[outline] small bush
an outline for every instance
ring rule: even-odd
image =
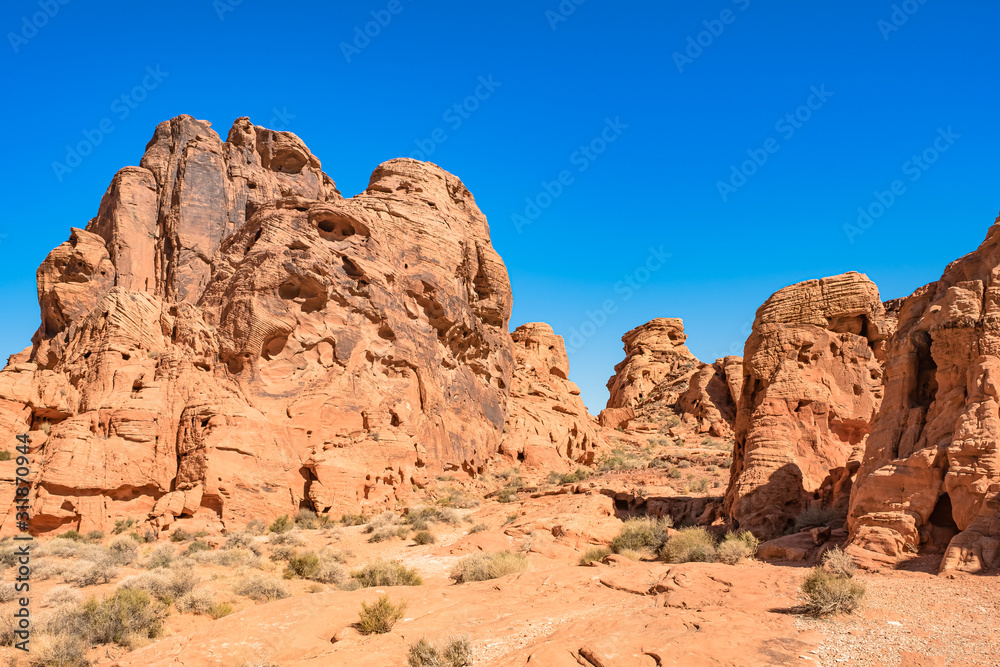
[[[398,538],[404,539],[408,536],[410,529],[406,526],[396,526],[388,525],[376,529],[369,538],[369,543],[376,543]]]
[[[486,531],[490,529],[488,525],[484,523],[479,523],[472,526],[469,530],[469,534],[473,534]]]
[[[19,597],[19,593],[16,589],[16,584],[12,582],[0,583],[0,603],[5,603],[16,599]]]
[[[119,536],[111,540],[108,547],[113,562],[120,566],[130,565],[137,557],[139,550],[139,543],[129,536]]]
[[[415,569],[408,568],[399,561],[376,560],[367,564],[357,571],[351,573],[351,577],[358,582],[361,587],[416,586],[424,582]]]
[[[584,480],[591,476],[591,471],[583,467],[579,467],[574,472],[562,474],[554,471],[549,475],[548,479],[549,483],[556,484],[565,484],[576,483]]]
[[[166,575],[154,573],[142,573],[144,574],[130,576],[123,579],[116,588],[121,589],[145,591],[155,598],[163,602],[168,604],[172,601],[170,581]]]
[[[670,563],[699,562],[710,562],[715,560],[716,552],[714,541],[709,533],[703,527],[692,527],[682,529],[665,543],[662,549],[662,556]]]
[[[175,548],[168,544],[162,544],[153,549],[143,564],[146,569],[153,569],[167,567],[176,559],[176,553]]]
[[[580,565],[589,565],[594,562],[599,562],[612,553],[611,549],[608,547],[602,546],[600,547],[593,547],[584,552],[579,561]]]
[[[653,518],[647,517],[634,517],[627,520],[623,525],[620,533],[612,542],[610,546],[612,552],[619,553],[625,550],[639,551],[646,549],[659,550],[667,540],[667,530],[673,526],[670,517]]]
[[[118,569],[111,557],[107,555],[95,561],[81,560],[63,573],[64,581],[79,587],[85,587],[95,585],[99,583],[108,583],[118,575]]]
[[[403,520],[410,525],[416,530],[425,530],[430,523],[444,523],[452,525],[457,525],[461,522],[461,518],[458,512],[451,508],[444,508],[432,506],[419,506],[409,510]],[[423,527],[419,527],[422,523]]]
[[[234,610],[231,604],[224,602],[218,602],[212,604],[207,611],[206,614],[216,620],[227,615],[232,614]]]
[[[413,538],[415,543],[418,545],[425,545],[434,543],[436,540],[433,534],[426,530],[424,530],[416,533]]]
[[[709,481],[706,477],[701,477],[696,480],[692,481],[689,485],[690,491],[698,493],[702,493],[706,491],[709,487]]]
[[[300,509],[295,518],[295,524],[302,529],[317,529],[320,525],[320,520],[314,511],[307,509]]]
[[[183,568],[174,570],[168,577],[168,590],[170,595],[175,599],[186,594],[191,592],[200,582],[200,580],[191,568]]]
[[[799,532],[807,528],[828,526],[836,519],[836,512],[832,509],[815,506],[806,509],[799,514],[795,522],[794,532]]]
[[[678,466],[679,468],[684,469],[690,468],[692,464],[690,460],[685,459],[680,461],[679,460]]]
[[[76,529],[70,530],[60,535],[61,539],[71,540],[75,542],[79,542],[84,540],[84,538]]]
[[[297,578],[314,579],[319,572],[321,563],[318,555],[312,551],[306,551],[293,553],[288,560],[288,564],[283,575],[287,579]]]
[[[180,613],[188,613],[200,615],[205,615],[214,604],[214,600],[212,594],[206,590],[199,590],[195,591],[191,591],[181,596],[176,600],[175,605],[177,609]]]
[[[820,567],[815,567],[802,583],[801,588],[807,599],[804,608],[809,613],[818,616],[822,616],[838,613],[850,613],[857,609],[865,593],[865,589],[863,585],[849,577],[832,574]]]
[[[223,549],[218,551],[200,552],[192,554],[192,558],[197,562],[218,565],[224,567],[235,567],[242,566],[258,568],[262,565],[259,556],[248,549],[235,548],[233,549]]]
[[[59,633],[42,632],[32,636],[30,644],[30,653],[27,660],[28,667],[87,667],[91,664],[86,658],[87,647],[82,637],[74,633],[65,632]]]
[[[291,547],[283,546],[279,546],[272,549],[270,556],[270,560],[276,562],[289,562],[297,552]]]
[[[478,499],[466,494],[463,490],[453,487],[446,490],[443,495],[438,498],[436,502],[439,505],[445,507],[452,507],[462,509],[469,509],[477,506],[481,503]]]
[[[717,552],[717,561],[727,564],[735,564],[745,559],[753,558],[759,545],[759,540],[751,533],[745,531],[738,533],[728,533],[722,542],[718,545]]]
[[[213,550],[210,544],[200,539],[197,539],[191,542],[191,543],[185,551],[185,555],[192,555],[199,552],[209,551]]]
[[[227,535],[226,540],[222,548],[227,550],[238,549],[245,549],[250,551],[259,556],[261,552],[259,544],[255,538],[254,534],[248,530],[244,531],[237,531]]]
[[[131,518],[128,518],[123,520],[116,520],[114,529],[112,530],[113,534],[118,535],[123,533],[131,528],[135,524],[135,520]]]
[[[282,515],[276,519],[269,527],[269,531],[273,533],[283,533],[291,530],[294,526],[294,521],[286,515]]]
[[[192,538],[191,534],[184,530],[178,527],[170,536],[170,541],[175,542],[183,542],[190,541]]]
[[[826,552],[823,557],[822,565],[824,570],[833,575],[851,578],[856,573],[857,567],[852,557],[839,548],[834,548]]]
[[[357,526],[364,525],[366,521],[364,516],[359,514],[343,514],[340,521],[344,526]]]
[[[83,540],[90,543],[97,543],[101,542],[105,538],[105,534],[99,530],[92,530],[84,535]]]
[[[674,479],[678,479],[682,477],[682,472],[676,467],[674,467],[669,469],[667,473],[668,477]]]
[[[12,457],[10,452],[6,450],[0,450],[0,461],[10,461]]]
[[[39,580],[46,580],[63,574],[70,566],[65,563],[46,558],[41,558],[32,562],[32,570],[31,574],[32,578]]]
[[[244,596],[257,601],[270,601],[287,598],[289,595],[287,588],[279,580],[258,575],[250,575],[243,578],[236,583],[234,590],[238,595]]]
[[[245,530],[252,535],[262,535],[268,531],[268,525],[263,520],[255,519],[248,523]]]
[[[289,531],[287,532],[275,534],[269,542],[273,545],[302,546],[306,543],[298,531]]]
[[[363,634],[382,634],[391,631],[396,622],[403,617],[407,606],[404,599],[395,605],[387,595],[381,595],[371,607],[363,601],[361,605],[360,618],[357,629]]]
[[[89,641],[96,643],[114,643],[130,649],[135,647],[143,640],[157,638],[162,631],[163,620],[166,615],[166,607],[155,600],[145,591],[119,588],[112,594],[99,601],[95,597],[88,600],[81,609],[82,619],[86,625]]]
[[[439,649],[435,647],[423,638],[410,646],[408,654],[408,667],[468,667],[473,664],[471,643],[467,636],[456,638],[449,638],[443,648]]]
[[[517,500],[518,494],[518,488],[510,487],[509,486],[502,489],[496,493],[495,498],[499,503],[509,503]]]
[[[73,588],[69,586],[61,585],[52,588],[43,599],[43,605],[56,607],[73,605],[74,606],[80,603],[82,599],[79,593]]]
[[[450,575],[458,583],[481,581],[499,578],[512,573],[522,572],[528,569],[528,562],[525,555],[508,551],[473,554],[465,557],[456,564]]]

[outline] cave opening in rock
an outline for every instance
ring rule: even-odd
[[[939,497],[931,514],[928,521],[932,526],[949,530],[957,533],[960,529],[954,519],[952,505],[950,497],[948,493],[943,493]]]

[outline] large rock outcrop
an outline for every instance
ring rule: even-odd
[[[978,571],[1000,567],[1000,361],[1000,217],[978,250],[950,264],[938,281],[921,288],[903,302],[898,314],[898,329],[892,339],[886,369],[885,397],[871,431],[851,502],[849,523],[852,545],[893,559],[916,552],[944,553],[940,569]]]
[[[712,364],[705,364],[688,380],[688,388],[677,398],[677,410],[684,419],[692,419],[698,433],[707,433],[712,436],[731,440],[743,383],[743,369],[742,358],[737,356],[727,356],[717,360]]]
[[[334,512],[389,505],[409,497],[436,471],[453,470],[476,475],[500,446],[513,363],[513,345],[507,327],[512,298],[505,266],[491,245],[486,220],[460,179],[429,163],[397,158],[377,167],[365,192],[345,200],[301,140],[291,133],[270,131],[240,118],[223,142],[207,123],[184,115],[159,124],[138,167],[125,167],[113,178],[95,218],[49,254],[37,273],[42,322],[29,348],[13,356],[0,374],[0,437],[10,443],[15,433],[30,432],[36,474],[30,495],[34,531],[107,529],[118,518],[144,516],[161,529],[178,518],[216,527],[293,512],[303,505]]]
[[[853,474],[859,465],[870,424],[882,400],[882,368],[889,330],[876,286],[865,275],[851,273],[804,282],[778,290],[758,310],[743,358],[743,385],[736,423],[736,438],[730,482],[725,499],[725,511],[741,525],[766,540],[782,535],[801,511],[815,502],[835,509],[845,517]]]
[[[681,318],[656,318],[627,332],[622,338],[626,358],[614,367],[615,373],[606,384],[610,394],[607,408],[635,408],[642,404],[654,389],[659,387],[662,399],[671,404],[675,402],[678,395],[687,388],[687,381],[702,364],[685,346],[686,336]]]
[[[550,326],[544,323],[528,323],[517,328],[511,335],[514,345],[514,363],[506,429],[501,444],[501,453],[530,467],[550,471],[570,463],[589,464],[593,462],[597,448],[603,442],[582,400],[578,386],[568,379],[569,363],[563,338],[555,334]]]

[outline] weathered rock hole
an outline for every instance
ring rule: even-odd
[[[285,347],[288,340],[288,336],[284,334],[280,334],[272,337],[263,344],[261,356],[266,360],[270,360],[279,355]]]

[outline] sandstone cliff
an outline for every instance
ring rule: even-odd
[[[871,432],[851,503],[849,525],[853,545],[894,559],[913,552],[945,552],[940,568],[975,571],[1000,567],[1000,454],[1000,283],[1000,217],[978,250],[948,265],[940,280],[917,290],[899,307],[897,332],[892,339],[886,369],[885,396]]]
[[[741,525],[766,540],[783,534],[802,510],[815,503],[834,508],[845,516],[852,478],[858,467],[869,427],[882,398],[882,368],[889,329],[876,286],[862,274],[850,273],[788,286],[772,295],[759,310],[745,348],[742,391],[736,422],[736,438],[730,482],[725,499],[726,513]]]
[[[159,125],[138,167],[123,168],[112,180],[95,218],[49,254],[37,272],[41,324],[29,348],[14,356],[0,374],[0,439],[30,430],[36,476],[31,494],[34,529],[107,529],[116,518],[145,516],[160,529],[181,517],[211,528],[293,512],[303,505],[334,512],[389,505],[413,495],[435,471],[452,470],[475,476],[498,449],[506,418],[515,347],[507,330],[512,298],[504,264],[491,246],[487,221],[460,180],[432,164],[395,159],[377,167],[365,192],[345,200],[301,140],[289,132],[276,132],[237,119],[224,142],[206,122],[182,115]],[[590,435],[567,428],[550,439],[574,458],[585,459]]]

